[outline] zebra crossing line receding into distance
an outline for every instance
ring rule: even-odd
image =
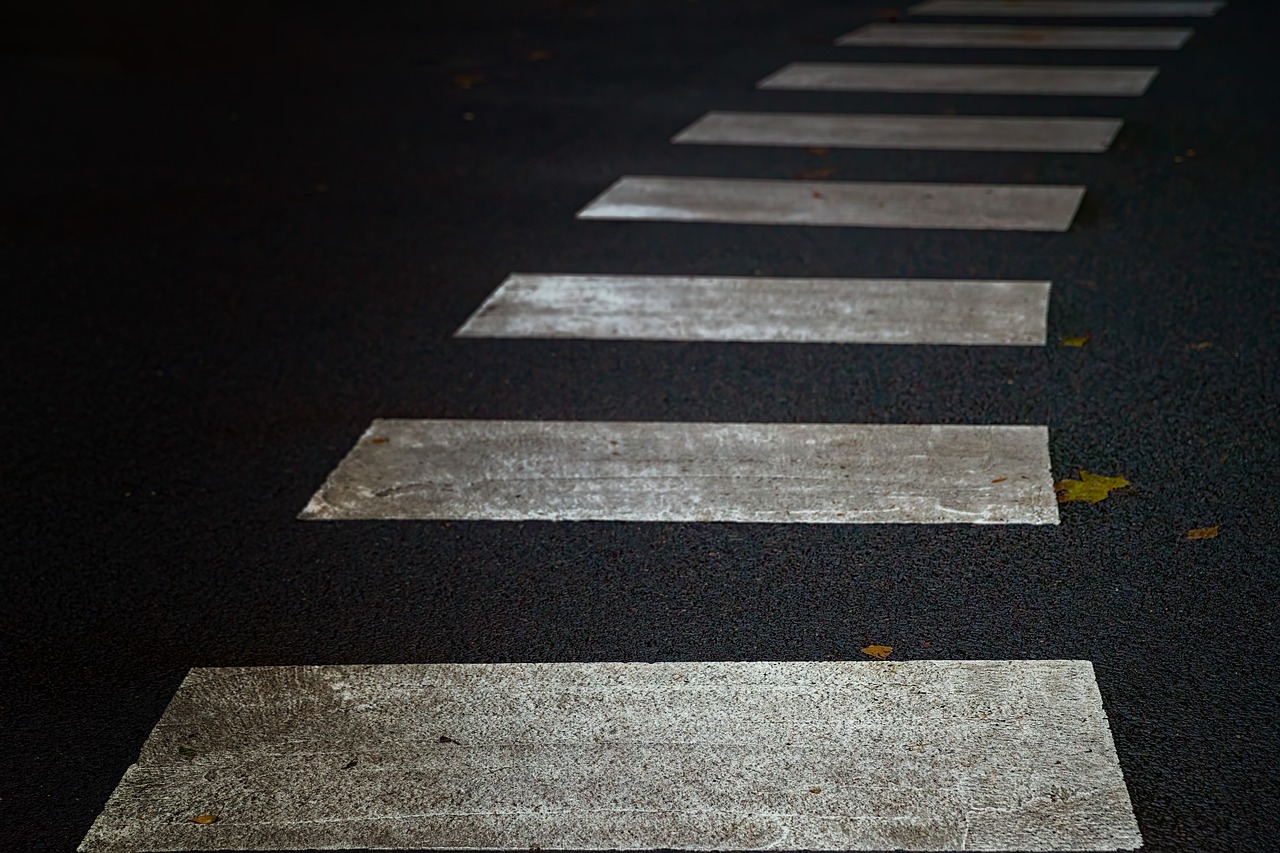
[[[1067,96],[1142,96],[1159,72],[1154,67],[1112,67],[1009,65],[950,65],[882,63],[822,63],[796,62],[788,65],[758,83],[760,89],[819,91]]]
[[[1105,153],[1123,124],[1120,119],[1100,118],[937,116],[735,112],[712,111],[675,136],[672,141],[679,144],[703,144],[851,148],[883,148],[915,150],[1004,151]]]
[[[435,420],[376,420],[299,515],[304,520],[390,519],[800,523],[1058,524],[1058,512],[1049,463],[1046,428],[1033,426]]]
[[[143,850],[398,848],[567,849],[1056,850],[1096,851],[1138,848],[1142,844],[1091,664],[1072,660],[952,661],[921,660],[900,662],[776,662],[457,664],[192,669],[81,846],[82,853],[132,853]]]
[[[221,849],[410,848],[758,849],[1127,850],[1142,844],[1091,664],[1083,661],[914,661],[904,662],[465,664],[193,669],[80,847],[86,853]],[[376,420],[299,515],[305,519],[611,520],[672,522],[1057,524],[1046,427],[1022,426]],[[1043,345],[1048,282],[513,274],[458,331],[458,337],[580,337],[593,339]],[[1067,230],[1085,188],[624,177],[579,213],[579,218],[879,227]],[[759,89],[1116,96],[1141,96],[1157,73],[1155,68],[795,63],[758,83]],[[982,118],[885,121],[866,116],[752,116],[712,112],[676,142],[950,148]],[[856,46],[1130,49],[1177,49],[1191,29],[873,24],[839,40]],[[912,9],[917,14],[1070,16],[1105,11],[1066,0],[931,0]],[[1117,0],[1107,13],[1208,15],[1218,3]],[[1093,120],[1067,119],[1083,135],[1064,147],[1103,151],[1115,132]],[[996,146],[990,124],[979,136],[984,151]],[[1025,118],[999,128],[1032,128]],[[922,144],[926,133],[953,136]]]
[[[579,219],[708,222],[748,224],[1033,231],[1067,231],[1085,194],[1082,186],[886,183],[629,176],[621,178],[577,214]]]
[[[1173,50],[1181,48],[1194,32],[1190,28],[1070,27],[1044,27],[961,24],[872,23],[837,39],[837,46],[931,47],[1102,50]]]
[[[556,338],[675,341],[972,345],[1044,346],[1050,282],[1026,281],[965,281],[720,277],[511,274],[455,334],[459,337]]]
[[[1119,17],[1137,18],[1142,17],[1211,17],[1225,4],[1218,2],[1202,2],[1198,0],[926,0],[911,7],[908,12],[913,15],[941,16],[1010,17],[1069,17],[1092,18]]]

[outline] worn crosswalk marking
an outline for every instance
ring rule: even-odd
[[[1058,515],[1044,427],[1013,426],[439,420],[376,420],[299,515],[306,520],[403,519],[684,522],[1057,524]]]
[[[883,183],[629,176],[619,180],[578,214],[580,219],[713,222],[751,224],[1039,231],[1067,231],[1084,196],[1084,187],[1024,185]]]
[[[86,853],[228,849],[531,849],[1100,850],[1135,849],[1142,843],[1091,664],[1072,660],[917,661],[893,662],[754,662],[453,664],[192,669],[80,847]]]
[[[1031,281],[952,281],[918,280],[512,274],[458,330],[458,337],[493,338],[552,338],[819,343],[1003,345],[1043,345],[1050,283]]]
[[[1147,17],[1211,17],[1226,4],[1219,2],[1201,2],[1197,0],[927,0],[909,8],[910,14],[937,16],[1048,17],[1080,17],[1089,18],[1122,17],[1134,18]]]
[[[699,144],[936,150],[1060,152],[1105,153],[1123,124],[1120,119],[1052,117],[990,117],[734,112],[713,111],[674,137],[673,142]]]
[[[796,62],[786,66],[758,83],[758,88],[794,90],[917,93],[1035,95],[1062,96],[1139,96],[1145,93],[1159,71],[1153,67],[1128,67],[1005,65],[951,65],[880,63],[822,63]]]
[[[1194,31],[1184,28],[1102,27],[1049,27],[966,24],[873,23],[839,38],[836,44],[847,46],[951,47],[968,48],[1019,48],[1125,50],[1169,50],[1181,48]]]

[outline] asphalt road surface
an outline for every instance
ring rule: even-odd
[[[1279,466],[1280,128],[1276,7],[1260,0],[1233,0],[1213,17],[1008,21],[1036,25],[1195,28],[1181,50],[835,46],[863,24],[908,22],[907,3],[833,0],[500,0],[469,2],[49,4],[14,13],[1,35],[0,281],[4,286],[4,594],[0,596],[0,848],[70,852],[81,842],[191,668],[295,665],[652,662],[870,662],[867,648],[890,646],[889,661],[1090,661],[1145,850],[1158,851],[1280,850]],[[1060,524],[476,520],[476,516],[300,520],[298,515],[374,419],[1047,427],[1051,481],[1096,473],[1132,483],[1100,502],[1059,504]],[[454,337],[454,333],[512,272],[627,275],[1051,281],[1044,345]],[[624,175],[801,181],[1085,186],[1086,195],[1067,232],[576,219],[578,212]],[[1125,123],[1105,153],[671,144],[672,137],[711,110],[957,116],[1110,117]],[[1154,66],[1160,73],[1142,97],[757,90],[755,83],[795,61]]]

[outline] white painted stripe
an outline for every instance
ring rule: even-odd
[[[1057,524],[1058,516],[1044,426],[1012,426],[572,422],[456,420],[377,420],[371,426],[301,513],[303,519],[601,520],[655,522]]]
[[[1159,69],[1150,67],[1064,67],[1013,65],[954,65],[839,63],[792,63],[760,82],[757,88],[795,90],[924,93],[1102,96],[1139,96],[1145,93]]]
[[[1048,27],[951,24],[910,24],[877,23],[867,25],[838,39],[837,45],[868,46],[994,48],[1096,49],[1107,50],[1130,49],[1148,50],[1180,48],[1192,34],[1192,30],[1183,28],[1097,27]]]
[[[965,281],[511,274],[457,332],[460,337],[491,338],[572,338],[640,340],[895,344],[1044,345],[1050,283],[1030,281]]]
[[[578,214],[579,219],[685,221],[751,224],[1040,231],[1067,231],[1084,195],[1084,187],[1069,186],[872,183],[624,176]]]
[[[1123,124],[1120,119],[1096,118],[985,117],[734,112],[711,111],[672,139],[676,143],[752,145],[772,146],[987,151],[1018,151],[1100,153],[1106,151]]]
[[[1211,17],[1225,4],[1220,2],[1200,2],[1196,0],[1082,0],[927,0],[910,8],[910,14],[940,16],[1057,17],[1101,18],[1106,17]]]
[[[192,669],[79,848],[86,853],[228,849],[724,849],[1082,851],[1134,849],[1142,844],[1091,663],[1067,660],[957,661],[920,660],[897,662],[778,662],[453,664]],[[204,826],[190,820],[201,813],[219,818]]]

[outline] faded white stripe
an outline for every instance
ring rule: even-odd
[[[837,40],[838,45],[871,46],[994,48],[1099,49],[1103,50],[1134,49],[1148,50],[1180,48],[1192,34],[1193,30],[1182,28],[1100,27],[1049,27],[974,25],[958,24],[878,23],[867,25]]]
[[[579,219],[689,221],[753,224],[1040,231],[1067,231],[1084,195],[1084,187],[1068,186],[876,183],[628,176],[619,180],[578,214]]]
[[[1145,93],[1159,69],[1150,67],[1083,67],[893,64],[835,63],[792,63],[760,82],[758,88],[769,89],[925,93],[1100,96],[1139,96]]]
[[[1098,118],[985,117],[735,112],[710,112],[673,138],[674,143],[723,144],[772,146],[989,151],[1018,151],[1100,153],[1106,151],[1123,124],[1120,119]]]
[[[922,661],[891,662],[459,664],[192,669],[82,844],[84,853],[226,849],[532,849],[1109,850],[1138,848],[1142,843],[1091,664],[1086,661]],[[207,826],[190,822],[200,813],[218,816]]]
[[[545,338],[823,343],[995,345],[1044,345],[1050,283],[1030,281],[971,281],[511,274],[457,332],[460,337]]]
[[[1095,0],[927,0],[910,8],[910,14],[940,16],[1056,17],[1102,18],[1107,17],[1211,17],[1225,4],[1220,2],[1198,2],[1194,0]]]
[[[1005,426],[439,420],[376,420],[301,513],[302,519],[415,519],[684,522],[1057,524],[1058,518],[1044,426]]]

